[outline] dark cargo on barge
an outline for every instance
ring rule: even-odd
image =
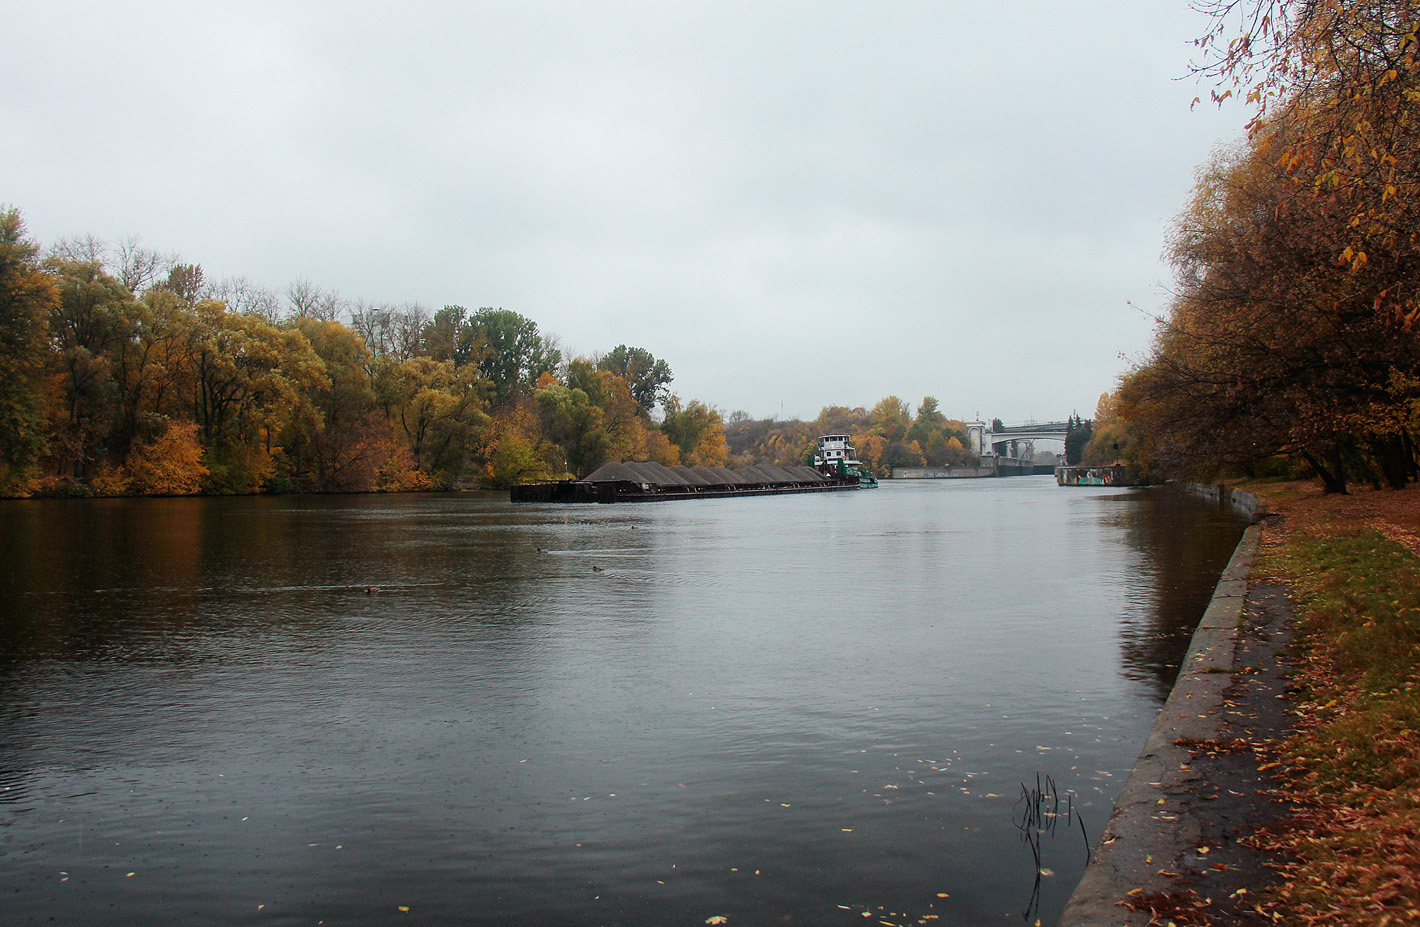
[[[510,494],[512,502],[584,502],[593,503],[636,502],[853,490],[860,488],[858,476],[828,466],[821,470],[808,466],[781,467],[762,465],[731,470],[721,467],[666,466],[656,463],[608,463],[582,480],[567,480],[512,487]]]

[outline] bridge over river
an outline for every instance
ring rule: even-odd
[[[993,426],[994,423],[975,421],[966,424],[971,451],[980,456],[1022,457],[1031,455],[1036,441],[1065,441],[1069,421]],[[1030,449],[1021,454],[1022,444]]]

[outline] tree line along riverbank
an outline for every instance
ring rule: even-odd
[[[852,434],[868,469],[966,463],[970,457],[965,424],[947,417],[929,395],[914,410],[894,395],[869,408],[828,406],[812,421],[757,420],[675,395],[670,364],[643,348],[622,344],[588,357],[571,354],[532,320],[509,309],[368,305],[297,280],[282,297],[239,277],[209,282],[200,266],[142,247],[135,237],[111,244],[90,236],[41,245],[28,239],[19,209],[0,207],[0,496],[94,496],[399,491],[493,488],[589,474],[608,461],[648,461],[668,466],[789,466],[810,463],[818,434]]]
[[[1126,372],[1095,414],[1095,432],[1108,435],[1103,445],[1157,479],[1204,480],[1235,475],[1316,478],[1337,494],[1356,484],[1403,488],[1420,478],[1420,211],[1420,4],[1413,0],[1204,0],[1195,7],[1211,15],[1211,27],[1197,42],[1196,68],[1221,106],[1244,100],[1254,113],[1245,138],[1221,148],[1199,171],[1192,199],[1174,223],[1165,251],[1175,269],[1175,283],[1149,354]]]

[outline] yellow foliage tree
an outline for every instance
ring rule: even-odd
[[[962,465],[972,462],[972,455],[957,436],[951,436],[946,443],[946,452],[947,462],[953,465]]]
[[[877,434],[862,434],[853,436],[853,443],[858,452],[859,459],[871,472],[878,472],[881,467],[883,455],[888,445],[887,438]]]
[[[717,420],[702,434],[693,451],[685,460],[686,464],[692,466],[724,466],[729,456],[729,448],[723,423]]]
[[[376,471],[373,487],[376,492],[400,492],[423,491],[433,488],[433,482],[430,477],[419,469],[411,451],[403,442],[391,439],[388,443],[388,454]]]
[[[558,468],[554,459],[559,453],[558,448],[545,439],[534,417],[526,408],[514,405],[493,419],[488,430],[488,437],[480,455],[482,484],[490,488],[502,488],[553,478]]]
[[[650,429],[645,432],[645,448],[647,460],[667,466],[675,466],[681,463],[679,448],[660,430]]]
[[[89,481],[89,490],[92,495],[98,497],[106,497],[123,496],[129,494],[130,480],[125,468],[106,461],[99,464],[95,469]]]
[[[152,442],[136,444],[130,453],[126,465],[131,491],[144,495],[165,496],[188,495],[197,493],[209,471],[202,463],[202,449],[197,437],[197,424],[190,421],[170,422],[165,431]]]

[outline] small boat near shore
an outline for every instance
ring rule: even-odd
[[[1062,466],[1055,468],[1056,483],[1061,486],[1119,486],[1128,487],[1148,484],[1132,477],[1127,467],[1121,464],[1104,466]]]

